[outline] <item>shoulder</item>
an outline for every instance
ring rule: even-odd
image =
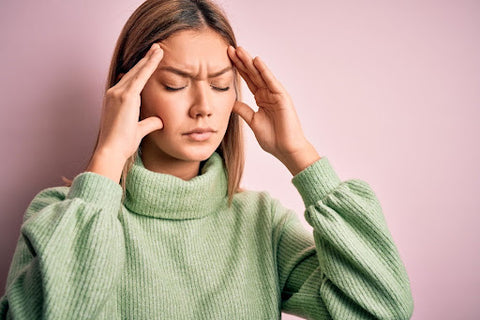
[[[252,207],[256,207],[267,208],[271,206],[271,202],[273,199],[270,194],[266,191],[260,191],[244,189],[241,189],[241,191],[234,194],[233,201],[234,204],[243,206]]]
[[[292,215],[296,217],[296,213],[292,210],[282,205],[281,201],[273,196],[267,191],[259,191],[242,189],[244,190],[235,194],[233,198],[233,206],[242,212],[242,214],[252,214],[257,217],[260,215],[268,219],[273,226],[283,225],[286,220],[290,219]]]
[[[33,198],[29,204],[24,214],[23,221],[25,221],[32,216],[35,212],[39,212],[44,208],[54,203],[65,200],[70,188],[66,186],[58,186],[46,188],[38,192]]]

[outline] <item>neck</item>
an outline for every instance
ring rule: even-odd
[[[198,175],[200,167],[200,161],[194,160],[184,160],[172,157],[157,148],[153,148],[147,144],[141,146],[141,152],[140,156],[145,168],[154,172],[172,175],[186,181],[190,180]]]

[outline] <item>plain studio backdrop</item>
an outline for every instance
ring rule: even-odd
[[[480,1],[290,1],[218,0],[231,20],[239,44],[264,60],[292,97],[306,135],[321,155],[327,157],[342,180],[356,178],[368,181],[380,200],[388,225],[410,277],[415,306],[413,319],[479,319],[478,291],[480,287],[479,263],[480,181],[480,125]],[[104,85],[113,48],[122,27],[130,15],[142,2],[130,0],[36,1],[0,0],[0,104],[1,169],[0,200],[2,210],[0,217],[0,294],[3,294],[8,270],[18,237],[24,211],[36,193],[47,187],[62,185],[61,176],[73,177],[85,168],[95,142],[99,123]],[[291,175],[279,161],[259,147],[250,129],[246,126],[247,158],[243,187],[268,191],[298,213],[308,230],[312,230],[303,217],[304,207],[299,194],[290,181]],[[244,101],[255,107],[253,96],[243,82]],[[285,314],[283,319],[298,319]]]

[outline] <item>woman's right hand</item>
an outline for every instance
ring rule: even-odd
[[[118,182],[126,160],[136,152],[142,139],[151,132],[164,128],[161,118],[153,116],[139,121],[141,99],[140,95],[146,83],[156,69],[163,56],[163,51],[156,42],[141,60],[121,78],[117,84],[107,90],[104,97],[98,143],[91,161],[87,170],[104,175]]]

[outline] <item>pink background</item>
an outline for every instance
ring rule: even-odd
[[[480,153],[478,139],[480,135],[480,1],[301,1],[218,1],[226,11],[236,31],[238,42],[252,54],[261,56],[293,98],[306,135],[322,156],[327,156],[342,179],[359,178],[369,182],[382,204],[388,225],[409,273],[415,302],[414,319],[480,319],[478,301],[479,277]],[[66,4],[62,1],[23,1],[3,0],[0,4],[0,60],[2,64],[0,75],[0,131],[2,159],[0,193],[2,208],[0,216],[0,294],[3,294],[7,273],[19,233],[23,213],[33,196],[43,188],[61,185],[61,175],[72,177],[84,168],[95,142],[107,69],[117,36],[126,20],[141,1],[85,0]],[[299,194],[290,182],[291,176],[281,163],[259,147],[250,129],[246,127],[248,142],[244,187],[268,191],[302,216],[306,228],[311,229],[303,218],[303,206]],[[245,101],[254,107],[254,99],[245,85]]]

